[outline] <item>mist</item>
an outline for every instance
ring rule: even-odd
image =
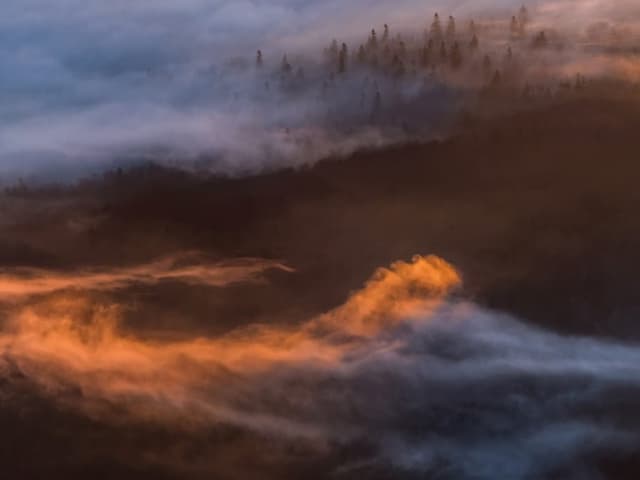
[[[6,182],[21,178],[66,181],[103,170],[147,162],[162,163],[192,170],[237,175],[310,164],[325,157],[345,156],[359,149],[447,136],[459,110],[470,107],[469,99],[488,79],[474,80],[466,70],[456,76],[415,74],[398,80],[365,68],[351,68],[347,78],[334,78],[323,54],[333,38],[348,44],[353,58],[372,27],[381,35],[383,22],[390,24],[392,36],[401,34],[419,44],[436,11],[457,16],[460,33],[471,18],[494,26],[496,19],[505,23],[520,6],[513,2],[372,2],[352,1],[346,5],[329,2],[282,1],[274,2],[173,2],[111,2],[107,5],[65,0],[54,5],[38,0],[10,1],[3,7],[0,88],[3,106],[0,116],[0,173]],[[578,43],[589,29],[601,45],[628,43],[636,38],[637,26],[624,20],[636,7],[630,2],[538,2],[531,5],[532,29],[561,28],[563,45]],[[580,71],[595,77],[607,75],[638,81],[638,56],[585,53],[578,47],[551,54],[538,64],[547,78],[570,78]],[[480,35],[483,49],[499,60],[510,41],[493,33],[495,26]],[[292,79],[283,79],[280,67],[285,53],[292,68]],[[263,69],[255,70],[255,51],[263,51]],[[382,97],[378,106],[375,92]]]
[[[32,289],[16,288],[32,301],[14,308],[0,338],[3,355],[0,367],[5,383],[33,382],[42,394],[63,407],[106,423],[150,422],[192,432],[223,424],[262,435],[279,445],[302,444],[316,457],[353,444],[369,445],[364,454],[336,465],[335,475],[352,475],[366,467],[386,465],[406,474],[442,475],[448,478],[545,478],[562,470],[565,478],[600,478],[595,467],[599,459],[617,452],[634,452],[638,446],[637,422],[624,413],[638,402],[640,351],[637,346],[594,339],[563,336],[533,327],[513,317],[455,297],[462,278],[453,267],[437,257],[416,257],[409,262],[400,261],[380,270],[341,306],[295,327],[255,325],[214,338],[146,340],[119,331],[120,307],[93,296],[91,283],[84,289],[59,283],[59,294],[49,288],[48,296],[34,302]],[[133,282],[145,280],[138,275],[117,273]],[[211,275],[220,275],[216,266],[202,268]],[[204,274],[186,281],[207,281]],[[178,461],[170,467],[181,473]]]
[[[637,0],[379,0],[114,0],[109,2],[5,0],[0,18],[0,425],[0,462],[7,478],[186,479],[289,479],[636,480],[640,471],[640,340],[637,277],[640,267],[638,127],[640,123],[640,7]]]

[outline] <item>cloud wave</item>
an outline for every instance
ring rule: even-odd
[[[400,262],[380,271],[342,306],[298,326],[252,326],[218,337],[176,341],[151,341],[121,333],[118,328],[118,305],[94,305],[90,296],[57,298],[16,310],[0,339],[5,376],[18,371],[63,405],[107,422],[123,416],[195,429],[223,423],[268,436],[279,442],[303,442],[321,451],[361,441],[373,448],[357,462],[341,465],[341,472],[356,471],[364,465],[389,465],[408,473],[437,474],[449,478],[541,478],[562,470],[568,478],[597,478],[597,460],[614,450],[632,452],[637,444],[637,425],[623,413],[640,399],[640,348],[585,338],[570,338],[537,329],[515,319],[454,297],[462,279],[452,266],[435,257],[416,257],[410,262]]]

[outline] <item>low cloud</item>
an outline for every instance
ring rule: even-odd
[[[342,306],[298,326],[252,326],[215,338],[174,341],[151,341],[120,333],[118,306],[96,304],[90,296],[58,297],[15,310],[0,339],[5,376],[18,371],[60,404],[105,422],[128,417],[190,430],[222,423],[262,434],[281,442],[300,442],[322,451],[355,442],[370,444],[370,453],[353,463],[340,465],[340,472],[353,472],[365,465],[389,465],[406,473],[436,474],[458,478],[541,478],[561,470],[570,478],[598,478],[595,466],[599,458],[615,450],[631,452],[637,444],[637,425],[623,413],[640,399],[640,349],[634,346],[553,334],[455,297],[461,277],[449,264],[435,257],[415,257],[412,262],[400,262],[380,271]]]
[[[176,1],[144,2],[111,2],[107,5],[64,0],[53,6],[41,0],[11,1],[3,6],[0,86],[3,92],[3,111],[0,115],[0,176],[5,180],[23,176],[66,180],[111,166],[148,160],[225,173],[238,174],[304,164],[332,155],[347,155],[355,149],[442,135],[469,82],[451,82],[446,77],[393,80],[365,71],[338,82],[331,81],[321,52],[334,37],[349,44],[353,55],[371,27],[389,23],[393,32],[420,39],[435,10],[458,16],[460,32],[471,16],[498,26],[507,34],[495,43],[493,32],[481,37],[485,50],[499,60],[507,49],[509,16],[521,5],[511,0],[474,2],[366,2],[362,1],[321,3],[296,0],[228,2]],[[633,2],[596,2],[583,0],[532,3],[533,29],[555,27],[573,43],[595,24],[607,24],[628,39],[637,34],[636,24],[628,20],[637,11]],[[304,68],[304,82],[283,91],[279,74],[280,61],[286,52],[294,69]],[[638,59],[624,58],[625,66],[599,61],[600,69],[588,68],[590,74],[636,75]],[[381,93],[384,122],[371,122],[376,100],[375,76]],[[257,48],[264,50],[265,73],[257,75],[253,63]],[[554,62],[565,65],[565,56],[558,56]],[[368,76],[371,85],[362,86]]]
[[[204,285],[214,287],[220,287],[242,282],[259,280],[262,273],[272,269],[291,271],[289,267],[277,262],[257,259],[241,259],[223,262],[207,262],[196,252],[167,257],[150,263],[137,266],[111,269],[107,268],[66,272],[54,272],[42,269],[32,268],[8,269],[0,270],[0,301],[22,301],[36,295],[44,295],[67,290],[95,291],[111,291],[134,285],[152,285],[164,281],[174,281],[194,285]]]

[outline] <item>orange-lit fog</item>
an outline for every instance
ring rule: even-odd
[[[0,272],[0,301],[19,300],[25,297],[65,290],[105,291],[126,287],[133,284],[153,284],[163,281],[177,281],[189,284],[198,284],[216,287],[254,279],[261,273],[270,269],[277,269],[287,271],[291,269],[277,262],[254,259],[241,259],[229,262],[214,262],[198,259],[198,253],[192,252],[164,258],[147,264],[126,268],[84,270],[72,272],[53,272],[32,268],[23,268],[12,271]]]
[[[0,340],[4,360],[0,368],[16,368],[39,385],[44,393],[83,410],[89,415],[104,416],[112,405],[139,419],[150,419],[169,422],[228,422],[258,429],[287,429],[297,435],[309,435],[315,433],[299,425],[284,426],[271,419],[234,411],[234,397],[239,396],[264,374],[276,372],[279,367],[302,367],[335,368],[346,357],[364,346],[383,349],[393,340],[383,338],[383,334],[403,320],[417,315],[425,319],[461,281],[455,269],[438,257],[418,257],[409,262],[396,262],[389,268],[379,269],[360,291],[353,294],[344,305],[297,327],[254,326],[237,330],[218,338],[199,338],[186,341],[152,341],[125,335],[119,329],[121,305],[97,303],[88,291],[79,292],[83,281],[86,288],[167,278],[218,285],[243,279],[254,279],[257,271],[279,264],[255,262],[247,267],[226,267],[214,266],[183,270],[158,267],[163,264],[75,277],[40,271],[35,279],[26,280],[14,274],[2,276],[2,293],[12,297],[73,287],[75,291],[48,296],[13,308]]]

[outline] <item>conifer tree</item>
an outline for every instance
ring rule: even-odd
[[[451,50],[450,61],[451,66],[454,70],[459,69],[462,63],[462,57],[458,43],[459,42],[454,42],[454,44]]]
[[[446,35],[447,41],[451,42],[455,40],[456,34],[456,26],[455,19],[453,16],[449,16],[449,18],[447,26]]]
[[[375,29],[372,29],[368,44],[371,50],[376,50],[378,45],[377,36]]]
[[[446,64],[448,57],[446,45],[444,41],[441,41],[440,50],[440,61]]]
[[[283,74],[287,74],[291,73],[292,69],[291,65],[288,61],[288,60],[286,53],[283,57],[281,64],[281,70]]]
[[[479,41],[477,35],[474,34],[470,42],[469,46],[471,50],[477,50],[479,46]]]
[[[512,37],[516,37],[519,36],[520,30],[520,23],[516,17],[517,16],[512,16],[511,22],[510,25],[510,32]]]
[[[431,38],[437,41],[441,40],[442,36],[442,29],[440,21],[439,15],[437,12],[434,16],[433,22],[432,22],[430,30],[430,34]]]
[[[347,69],[348,54],[348,50],[347,46],[344,42],[340,50],[338,64],[338,72],[341,73],[345,73]]]

